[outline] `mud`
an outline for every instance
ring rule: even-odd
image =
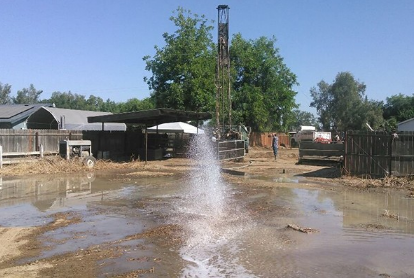
[[[222,163],[221,168],[228,170],[221,173],[226,183],[226,218],[211,222],[208,215],[192,214],[179,209],[188,201],[188,172],[201,172],[200,166],[187,159],[172,159],[156,162],[125,164],[123,168],[97,170],[93,172],[78,172],[70,174],[3,177],[0,184],[0,277],[395,277],[413,277],[412,260],[414,253],[414,203],[412,182],[404,180],[364,180],[356,178],[340,178],[340,167],[297,165],[297,150],[281,149],[279,159],[275,162],[270,149],[254,148],[243,161]],[[201,241],[194,245],[188,225],[199,229]],[[288,228],[288,224],[319,231],[308,234]]]

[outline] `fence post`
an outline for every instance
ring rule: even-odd
[[[40,144],[40,158],[43,158],[44,156],[44,149],[43,144]]]
[[[387,170],[388,170],[388,175],[386,176],[392,176],[392,169],[393,171],[392,165],[392,161],[393,147],[394,135],[393,133],[390,137],[390,139],[388,141],[389,146],[388,150],[389,160],[388,159],[389,166]]]
[[[37,132],[35,132],[35,150],[38,151],[39,145],[39,133]]]
[[[0,170],[2,168],[3,162],[3,149],[1,145],[0,146]]]

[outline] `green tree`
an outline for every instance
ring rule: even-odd
[[[383,103],[382,101],[368,100],[366,97],[359,107],[359,110],[356,111],[359,116],[361,124],[361,128],[363,129],[367,128],[365,123],[368,123],[374,130],[384,129],[385,121],[383,115]]]
[[[56,107],[60,108],[80,110],[97,111],[110,112],[115,113],[119,112],[119,105],[120,105],[109,99],[108,98],[105,102],[101,97],[97,97],[91,94],[86,100],[86,97],[82,95],[70,92],[61,92],[57,91],[53,92],[51,98],[41,101],[44,103],[53,103]]]
[[[384,130],[387,131],[391,132],[392,131],[396,130],[398,125],[398,122],[395,117],[392,117],[388,119],[385,119],[384,124]]]
[[[387,121],[393,118],[398,122],[404,121],[408,119],[414,118],[414,96],[406,96],[400,93],[401,94],[391,96],[386,98],[386,102],[383,108],[384,117]]]
[[[233,89],[232,96],[233,114],[238,117],[236,121],[242,122],[252,127],[254,131],[275,130],[287,131],[292,116],[291,111],[297,107],[294,98],[297,93],[292,89],[294,85],[297,85],[296,77],[284,63],[279,51],[275,46],[276,38],[269,39],[265,37],[261,37],[256,40],[245,40],[240,34],[236,34],[232,39],[232,43],[230,48],[230,52],[233,80]]]
[[[134,99],[129,99],[127,102],[119,104],[119,112],[123,113],[126,112],[130,112],[146,110],[154,109],[156,107],[155,106],[152,99],[150,98],[145,98],[142,100],[136,99],[138,98],[132,98]]]
[[[215,63],[215,49],[211,34],[212,26],[208,25],[207,21],[204,16],[193,15],[190,11],[179,7],[176,11],[176,16],[172,16],[170,19],[178,29],[172,34],[164,33],[163,35],[166,45],[162,48],[155,46],[156,53],[154,57],[146,56],[142,59],[146,62],[146,70],[151,71],[153,75],[149,78],[144,78],[152,92],[151,96],[157,108],[168,108],[197,111],[211,111],[214,106],[215,87],[214,85]]]
[[[7,84],[2,84],[0,81],[0,104],[10,104],[12,100],[11,96],[10,98],[11,90],[11,85]]]
[[[330,91],[330,85],[323,80],[317,84],[318,90],[315,87],[311,88],[311,96],[313,97],[313,101],[310,105],[311,107],[315,107],[319,116],[319,121],[322,125],[322,129],[329,130],[334,125],[332,117],[331,109],[331,105],[333,101],[333,97]]]
[[[289,130],[293,131],[297,131],[300,130],[300,126],[315,126],[315,128],[319,130],[319,125],[317,120],[315,116],[310,112],[304,111],[298,110],[300,109],[296,109],[292,111],[292,117],[294,120],[289,126]]]
[[[212,41],[211,28],[203,16],[192,15],[189,11],[179,8],[176,16],[170,17],[178,30],[173,34],[166,33],[163,35],[166,45],[162,48],[155,46],[156,53],[153,59],[149,56],[144,57],[147,70],[152,72],[152,77],[144,79],[153,91],[151,95],[156,107],[162,107],[198,111],[207,111],[211,112],[215,110],[215,96],[216,92],[215,79],[217,49]],[[232,114],[232,123],[240,122],[250,126],[256,131],[273,130],[287,131],[292,115],[291,110],[297,107],[294,99],[296,92],[291,88],[297,84],[296,77],[283,62],[278,50],[275,46],[276,38],[269,39],[264,37],[254,40],[245,40],[239,33],[233,37],[230,49]]]
[[[322,124],[324,130],[336,130],[340,131],[366,129],[366,123],[371,123],[373,128],[377,129],[383,122],[381,107],[381,103],[367,100],[365,96],[365,91],[366,87],[364,83],[357,82],[351,73],[347,72],[339,72],[332,84],[329,84],[324,81],[318,82],[318,89],[314,87],[310,92],[313,99],[310,106],[315,107],[319,116],[319,120]]]
[[[95,95],[90,95],[88,99],[86,101],[86,105],[85,110],[92,111],[103,111],[104,103],[103,99],[99,97],[93,96]]]
[[[137,98],[130,99],[126,102],[117,103],[108,99],[104,102],[102,98],[90,95],[87,100],[85,96],[70,92],[53,92],[51,98],[43,101],[45,103],[54,103],[56,107],[60,108],[80,110],[97,111],[110,112],[115,113],[130,112],[150,109],[154,109],[154,104],[151,98],[146,98],[142,100],[135,99]]]
[[[103,103],[101,111],[106,112],[119,113],[120,111],[120,105],[115,102],[110,100],[111,99],[108,99]]]
[[[29,88],[22,88],[24,89],[18,91],[16,97],[13,97],[13,103],[18,104],[32,104],[39,103],[40,101],[40,95],[44,92],[41,90],[36,90],[33,84],[30,84]]]
[[[70,109],[83,110],[87,110],[88,105],[85,96],[77,94],[73,94],[72,92],[63,92],[55,91],[57,92],[53,92],[51,98],[42,102],[53,103],[54,103],[56,107],[61,108]]]

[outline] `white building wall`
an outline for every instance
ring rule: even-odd
[[[414,118],[412,119],[410,119],[405,121],[398,124],[398,131],[414,131]]]

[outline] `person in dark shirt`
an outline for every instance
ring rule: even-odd
[[[273,134],[272,145],[273,151],[275,159],[275,160],[277,159],[277,155],[279,146],[279,139],[276,133]]]

